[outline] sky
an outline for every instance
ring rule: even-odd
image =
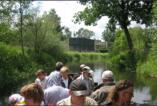
[[[41,15],[44,11],[48,11],[53,8],[55,9],[58,16],[61,17],[61,26],[65,26],[69,28],[70,30],[70,31],[74,32],[78,31],[78,29],[82,28],[82,27],[90,30],[94,32],[95,32],[95,37],[94,35],[93,39],[100,40],[102,39],[101,34],[102,36],[102,32],[103,32],[108,21],[108,18],[106,17],[104,17],[98,21],[96,26],[88,26],[84,25],[83,21],[81,24],[75,24],[72,22],[74,14],[85,9],[85,6],[80,4],[78,1],[40,1],[40,3]],[[35,4],[40,4],[36,2]]]
[[[75,32],[79,30],[81,28],[85,28],[90,30],[94,32],[95,32],[95,36],[91,39],[102,40],[102,33],[104,30],[107,24],[109,19],[107,17],[103,17],[98,21],[96,26],[88,26],[84,25],[83,21],[81,24],[75,24],[71,21],[75,18],[72,17],[79,11],[83,11],[85,8],[85,6],[80,4],[78,1],[50,1],[38,0],[40,1],[36,1],[32,4],[37,5],[37,3],[40,7],[41,13],[40,11],[41,15],[44,11],[50,11],[52,8],[56,10],[57,15],[61,18],[61,26],[65,26],[69,28],[71,32]],[[131,22],[130,28],[131,27],[139,26],[144,27],[144,25],[140,25],[135,23],[136,22]]]

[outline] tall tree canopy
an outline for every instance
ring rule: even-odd
[[[53,9],[48,12],[45,12],[42,16],[38,16],[38,10],[34,8],[34,10],[32,7],[30,15],[28,18],[27,22],[24,27],[25,33],[28,36],[24,36],[25,44],[30,47],[34,47],[35,52],[38,54],[42,51],[46,51],[52,53],[53,50],[60,49],[58,46],[60,46],[59,42],[62,34],[61,29],[60,21],[60,17],[57,15],[55,10]]]
[[[102,32],[102,36],[105,41],[107,45],[107,47],[110,47],[114,41],[115,37],[115,33],[116,29],[115,25],[109,24],[107,24],[106,29]]]
[[[92,31],[87,29],[81,28],[75,33],[75,37],[82,38],[88,38],[88,39],[95,35],[96,34]]]
[[[80,3],[84,5],[87,4],[87,6],[84,11],[78,12],[75,16],[75,22],[82,21],[86,22],[84,23],[88,25],[89,25],[96,22],[98,20],[102,17],[104,16],[108,16],[109,20],[109,21],[111,24],[117,22],[120,26],[124,31],[127,39],[129,50],[132,51],[133,49],[133,45],[132,40],[130,34],[128,30],[128,26],[130,25],[131,21],[136,21],[137,23],[149,25],[151,22],[152,14],[151,16],[152,11],[151,13],[152,8],[153,0],[80,0]]]
[[[4,0],[0,1],[0,23],[3,23],[10,24],[11,20],[12,12],[13,12],[13,8],[15,4],[15,1],[4,1],[6,0],[2,1]]]
[[[67,38],[71,38],[72,33],[69,28],[64,26],[65,27],[62,27],[63,36],[62,34],[61,39],[62,40],[63,40]]]

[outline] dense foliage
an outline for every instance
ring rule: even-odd
[[[94,36],[95,36],[95,33],[92,31],[87,29],[81,28],[74,34],[74,37],[81,38],[85,38],[89,39]]]
[[[133,36],[132,37],[134,45],[135,43],[134,49],[135,47],[135,58],[137,62],[137,72],[139,73],[143,73],[149,75],[153,75],[153,76],[157,74],[156,65],[156,60],[154,59],[157,55],[156,54],[156,40],[157,32],[156,28],[144,28],[136,27],[134,28],[130,28],[129,30]],[[111,57],[111,65],[113,65],[118,68],[117,69],[121,70],[125,70],[136,71],[129,68],[130,63],[129,59],[131,58],[130,54],[128,53],[127,46],[127,41],[125,37],[124,32],[121,30],[117,30],[116,33],[116,37],[113,45],[112,46],[112,51],[110,55]]]
[[[132,21],[134,21],[140,24],[150,25],[152,21],[152,14],[153,0],[113,0],[80,0],[80,3],[84,5],[86,4],[87,5],[85,9],[83,11],[79,12],[75,15],[75,22],[83,21],[85,24],[89,25],[95,23],[104,16],[108,16],[109,20],[109,24],[115,25],[119,25],[120,27],[124,32],[125,37],[126,37],[128,48],[128,52],[131,57],[129,60],[131,65],[130,64],[130,68],[132,68],[132,70],[136,70],[136,61],[135,57],[134,44],[132,39],[132,35],[130,33],[128,29],[128,27]]]
[[[30,2],[25,3],[27,2],[21,1],[23,2],[13,1],[0,1],[0,6],[3,13],[0,14],[1,18],[0,23],[0,72],[0,85],[1,83],[0,90],[0,94],[6,94],[10,92],[15,88],[28,80],[26,79],[32,80],[35,76],[34,74],[37,69],[41,68],[47,71],[48,73],[54,69],[54,65],[56,61],[65,61],[64,56],[65,56],[62,43],[60,40],[62,35],[62,29],[60,23],[60,18],[56,13],[54,9],[48,12],[45,12],[42,16],[38,15],[40,11],[38,7],[33,7]],[[16,21],[12,22],[13,21],[16,17]],[[20,5],[22,6],[24,7],[20,7]],[[20,12],[19,14],[19,10],[21,10]]]

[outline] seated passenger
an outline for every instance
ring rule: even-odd
[[[91,98],[87,97],[88,94],[89,96],[89,92],[86,86],[86,82],[85,84],[84,80],[81,80],[77,79],[73,81],[72,82],[70,85],[70,92],[69,90],[70,95],[69,97],[62,100],[57,103],[57,106],[96,106],[97,104],[97,102]]]
[[[110,94],[106,99],[106,104],[105,102],[103,103],[107,106],[130,106],[131,104],[131,100],[133,96],[133,83],[127,80],[119,80],[114,89],[113,88],[111,92],[110,93]]]
[[[98,89],[103,86],[109,85],[113,86],[111,85],[115,85],[113,72],[109,70],[105,70],[102,74],[101,79],[102,79],[102,83],[95,87],[94,90],[94,91]]]
[[[107,70],[103,72],[102,77],[102,81],[103,83],[99,85],[95,91],[90,95],[90,97],[97,101],[98,104],[100,105],[104,102],[106,101],[106,97],[107,97],[110,91],[111,90],[112,90],[115,85],[112,71],[108,70]]]
[[[59,86],[61,86],[61,77],[60,70],[63,66],[63,63],[61,62],[57,62],[56,65],[55,70],[51,72],[47,79],[46,86],[46,88],[50,87],[54,85]]]
[[[19,94],[11,94],[13,95],[9,96],[9,100],[8,101],[11,106],[15,106],[20,105],[22,106],[26,104],[25,103],[24,97],[23,97]]]
[[[46,72],[45,74],[44,70],[40,69],[36,72],[37,79],[36,77],[35,83],[41,86],[43,90],[44,89],[46,88],[46,83],[47,79]]]
[[[60,71],[62,78],[61,83],[62,87],[66,88],[70,88],[69,87],[72,80],[70,76],[68,76],[69,72],[69,71],[68,67],[64,66],[63,66]]]
[[[84,80],[86,84],[87,89],[91,92],[93,91],[94,87],[94,83],[93,79],[90,78],[89,73],[90,75],[89,71],[91,70],[90,67],[86,66],[82,68],[82,70],[81,75],[76,79],[83,80]]]
[[[25,106],[40,106],[42,102],[44,99],[44,94],[42,89],[41,86],[40,86],[37,84],[34,83],[26,85],[21,88],[20,93],[25,99],[25,101],[27,105]]]
[[[58,86],[54,85],[44,90],[44,95],[45,105],[48,106],[46,105],[50,106],[49,105],[55,106],[57,102],[63,99],[68,97],[69,95],[69,90],[70,89],[64,88],[60,86]]]

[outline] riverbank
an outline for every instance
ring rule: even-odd
[[[106,62],[108,60],[109,54],[110,53],[103,53],[89,52],[67,52],[65,53],[67,57],[63,57],[65,58],[67,62],[80,62],[78,63],[85,62]]]
[[[108,53],[104,54],[105,53],[88,53],[70,52],[60,53],[58,52],[50,54],[49,54],[46,52],[41,52],[40,54],[36,54],[31,48],[25,48],[25,55],[22,54],[21,49],[20,47],[16,46],[8,45],[4,43],[0,43],[0,51],[1,49],[0,56],[1,61],[0,64],[0,85],[1,83],[0,90],[0,94],[3,95],[9,94],[13,91],[24,82],[31,79],[34,79],[35,77],[34,73],[35,73],[37,69],[41,68],[45,70],[48,74],[49,73],[55,68],[55,63],[58,61],[62,61],[63,63],[72,62],[78,63],[91,62],[103,62],[107,59],[108,55]]]
[[[25,56],[23,56],[21,51],[20,47],[17,47],[8,45],[1,43],[0,44],[0,51],[1,49],[0,55],[1,61],[0,66],[1,64],[0,71],[0,84],[1,82],[0,91],[1,95],[9,94],[13,91],[24,82],[31,78],[32,78],[33,81],[35,77],[34,73],[35,73],[37,69],[42,68],[48,73],[54,70],[55,62],[58,61],[62,61],[66,64],[67,63],[78,63],[76,64],[83,63],[105,63],[107,66],[107,68],[112,70],[113,66],[117,63],[120,63],[117,65],[121,65],[122,68],[124,68],[124,64],[126,64],[126,60],[125,55],[124,53],[114,57],[111,56],[110,53],[105,53],[85,52],[66,52],[61,54],[63,55],[58,55],[58,57],[52,54],[52,55],[42,52],[38,57],[33,51],[26,49],[25,50]],[[157,72],[154,70],[156,65],[153,63],[149,62],[149,64],[147,63],[143,64],[143,63],[137,65],[137,69],[136,73],[142,75],[146,75],[154,79],[157,79]],[[120,71],[124,71],[126,70],[122,69]],[[118,70],[118,68],[117,67],[116,70],[117,72]]]

